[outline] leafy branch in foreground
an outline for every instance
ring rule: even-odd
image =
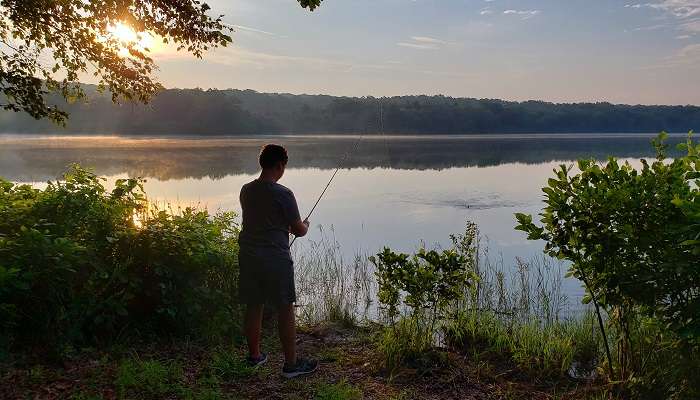
[[[85,94],[78,82],[81,76],[89,73],[97,79],[101,90],[109,90],[113,101],[128,100],[147,102],[161,87],[151,74],[157,67],[150,56],[151,50],[144,41],[146,37],[175,45],[178,51],[184,50],[198,57],[211,48],[227,45],[232,40],[225,32],[230,30],[220,17],[209,16],[210,6],[198,0],[146,0],[142,1],[88,0],[0,0],[0,109],[18,112],[23,111],[37,119],[46,118],[63,125],[68,115],[54,105],[47,104],[45,96],[51,92],[56,92],[69,101],[83,98]],[[321,0],[298,0],[301,6],[312,10],[321,4]],[[119,26],[129,31],[128,39],[114,32]]]

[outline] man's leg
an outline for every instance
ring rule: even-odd
[[[278,315],[278,321],[279,335],[287,365],[295,365],[297,360],[296,353],[296,340],[295,317],[294,305],[290,303],[291,304],[283,304],[279,306]]]
[[[260,358],[261,354],[260,344],[261,340],[262,321],[264,305],[262,304],[248,304],[246,309],[245,320],[245,334],[246,334],[249,352],[251,359],[256,359]]]

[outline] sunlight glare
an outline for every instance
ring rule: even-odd
[[[129,25],[122,22],[118,22],[108,28],[109,37],[120,42],[122,46],[119,52],[120,57],[125,57],[129,56],[128,46],[131,46],[137,50],[144,52],[153,52],[158,42],[150,32],[137,32],[131,27]]]

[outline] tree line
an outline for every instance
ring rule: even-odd
[[[445,96],[343,97],[324,95],[298,95],[278,93],[262,93],[251,90],[235,90],[169,89],[161,91],[149,104],[131,103],[113,104],[111,94],[98,92],[95,86],[85,85],[88,100],[68,105],[59,95],[48,100],[70,114],[65,128],[44,120],[36,120],[24,114],[7,111],[0,112],[0,133],[73,133],[151,135],[231,135],[376,132],[381,129],[387,133],[416,134],[523,133],[622,133],[626,132],[649,133],[662,131],[683,132],[700,129],[700,106],[622,105],[607,103],[552,103],[540,101],[517,102],[491,99],[459,98]]]

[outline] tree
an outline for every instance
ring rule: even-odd
[[[128,100],[147,102],[161,87],[152,75],[156,66],[143,39],[149,37],[176,45],[178,50],[185,50],[200,58],[207,49],[229,44],[232,40],[225,32],[231,29],[222,21],[222,16],[214,17],[209,15],[210,6],[197,0],[0,0],[0,109],[18,112],[23,111],[37,119],[48,118],[60,124],[64,123],[68,114],[54,105],[47,104],[46,95],[54,91],[70,102],[86,96],[78,81],[81,74],[92,74],[99,80],[99,90],[109,90],[113,101]],[[322,0],[298,0],[301,6],[312,10],[319,6]],[[115,33],[116,27],[124,27],[134,34],[131,40],[126,40]]]

